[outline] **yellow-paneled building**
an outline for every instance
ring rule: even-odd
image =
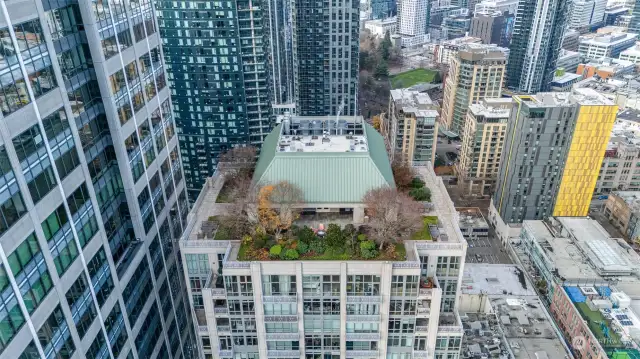
[[[554,216],[586,216],[587,214],[609,139],[616,117],[618,106],[611,101],[589,89],[576,89],[571,96],[578,106],[577,118],[558,193],[553,213]]]

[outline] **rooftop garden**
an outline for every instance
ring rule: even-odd
[[[401,261],[406,259],[404,240],[416,239],[431,240],[427,224],[437,223],[437,217],[422,217],[426,206],[420,202],[430,201],[431,194],[423,181],[416,177],[410,166],[399,164],[392,167],[397,188],[387,186],[368,191],[361,200],[368,220],[366,225],[357,227],[349,223],[343,227],[334,223],[314,228],[295,225],[305,205],[303,191],[296,185],[285,181],[259,186],[251,181],[252,167],[242,165],[233,167],[225,166],[225,182],[215,202],[228,203],[222,215],[210,217],[202,225],[207,239],[222,240],[242,240],[237,260],[384,260]],[[243,157],[231,154],[230,158]],[[250,162],[240,160],[241,164]]]
[[[600,312],[591,310],[585,302],[580,302],[575,304],[582,317],[586,320],[591,331],[595,337],[602,345],[604,347],[614,348],[623,346],[620,340],[620,336],[612,330],[610,328],[609,323]]]
[[[423,219],[423,224],[421,229],[413,234],[411,237],[412,240],[432,240],[432,234],[431,236],[430,226],[437,226],[438,222],[437,216],[425,216]]]

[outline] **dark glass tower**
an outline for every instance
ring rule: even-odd
[[[534,0],[532,1],[519,1],[512,40],[507,70],[508,87],[518,92],[527,93],[533,93],[549,90],[556,66],[557,58],[561,48],[566,23],[569,0],[551,0],[547,3],[543,0]]]
[[[358,78],[359,44],[359,0],[330,0],[321,1],[295,0],[293,12],[293,32],[295,95],[297,114],[307,116],[354,115],[356,114]]]
[[[267,12],[270,4],[248,0],[228,1],[156,1],[165,58],[169,71],[172,96],[176,121],[179,130],[186,182],[191,198],[195,199],[206,179],[216,168],[218,155],[236,146],[253,145],[259,146],[270,130],[272,124],[271,105],[271,84],[269,80],[270,56],[270,40],[267,34],[270,19]]]

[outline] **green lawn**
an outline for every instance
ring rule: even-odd
[[[620,336],[612,330],[609,330],[609,337],[605,339],[604,333],[602,329],[601,323],[605,323],[608,328],[608,323],[599,311],[592,311],[586,303],[574,303],[579,311],[588,323],[590,329],[598,341],[602,343],[603,347],[616,347],[621,346]]]
[[[436,83],[440,81],[438,71],[420,68],[416,69],[394,75],[390,77],[391,84],[393,89],[410,87],[416,84],[424,82],[429,83]]]
[[[417,232],[413,235],[411,239],[416,240],[432,240],[432,238],[429,229],[429,225],[437,225],[438,221],[438,220],[437,216],[425,216],[423,219],[423,227]]]

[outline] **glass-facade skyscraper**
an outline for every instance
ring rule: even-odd
[[[218,155],[236,146],[249,145],[259,146],[270,130],[272,123],[269,72],[269,38],[266,34],[269,18],[266,4],[249,0],[230,1],[156,1],[166,60],[169,72],[174,109],[181,145],[187,187],[195,199],[206,179],[216,168]]]
[[[189,209],[160,42],[152,0],[0,0],[0,264],[0,358],[193,358],[195,346],[183,275],[175,241],[182,234]]]
[[[550,90],[550,84],[553,78],[567,20],[569,1],[565,0],[555,0],[547,1],[538,0],[531,2],[523,1],[519,2],[515,20],[515,24],[511,42],[509,60],[507,66],[507,86],[515,91],[525,93],[533,93]]]

